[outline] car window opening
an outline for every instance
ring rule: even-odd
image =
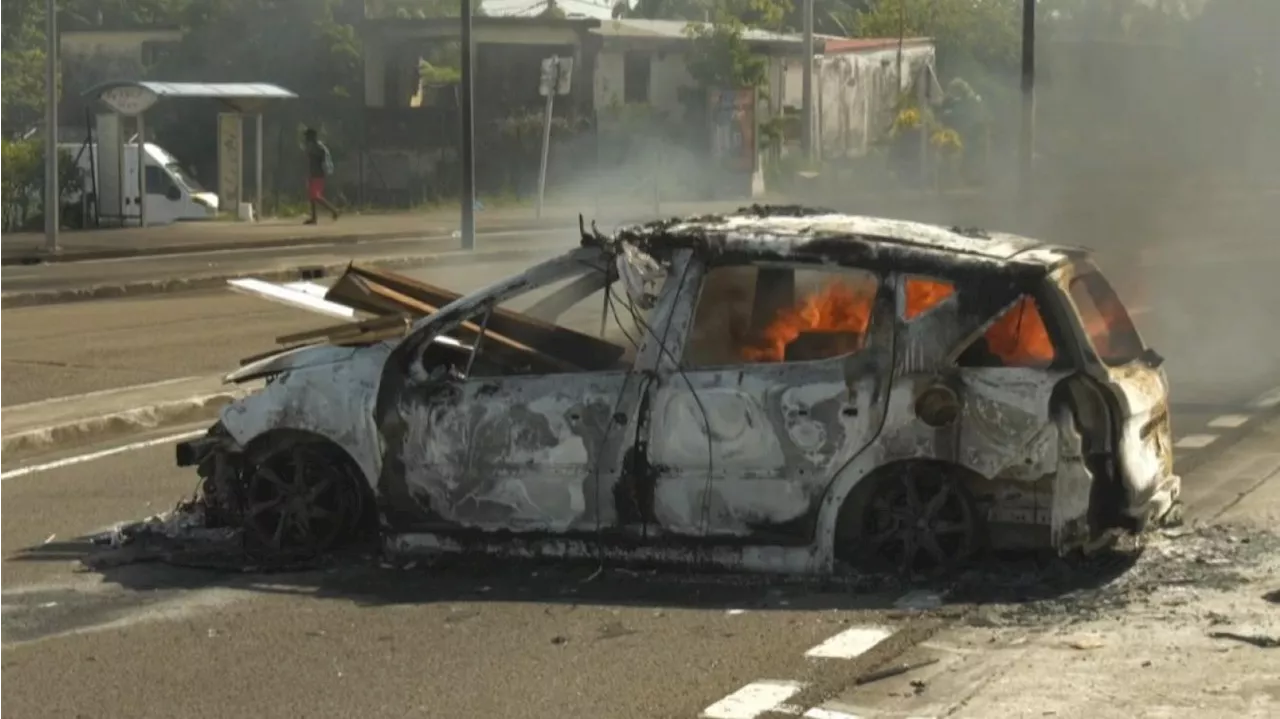
[[[875,275],[857,269],[815,270],[766,267],[723,267],[712,270],[705,280],[685,353],[685,365],[702,367],[748,363],[774,363],[818,360],[844,356],[863,349],[878,285]]]
[[[1128,312],[1108,281],[1098,271],[1073,278],[1069,285],[1069,295],[1080,316],[1081,321],[1091,344],[1100,359],[1109,366],[1120,366],[1137,360],[1143,355],[1145,348]]]
[[[964,367],[999,367],[1044,368],[1050,366],[1056,358],[1056,352],[1034,297],[1023,295],[1007,310],[979,337],[958,356],[957,363]],[[902,314],[906,320],[911,321],[920,317],[954,294],[954,285],[948,281],[927,277],[908,277],[905,284],[906,306]]]
[[[520,295],[497,307],[489,305],[478,311],[448,334],[456,343],[435,343],[423,354],[425,365],[447,364],[461,370],[465,378],[619,371],[630,369],[647,324],[647,313],[634,306],[617,285],[616,278],[593,268],[590,272]]]

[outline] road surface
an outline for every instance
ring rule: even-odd
[[[510,565],[455,560],[432,566],[379,566],[366,562],[281,574],[244,574],[140,565],[77,574],[74,563],[85,547],[73,539],[122,519],[159,511],[193,489],[192,474],[172,467],[172,448],[167,443],[4,480],[4,672],[7,713],[25,717],[223,717],[227,716],[402,717],[518,716],[532,719],[572,717],[753,719],[788,697],[786,686],[799,681],[812,701],[870,694],[853,683],[860,674],[933,636],[930,646],[951,642],[971,655],[995,645],[964,646],[961,616],[972,622],[974,608],[963,603],[922,619],[898,607],[911,599],[903,588],[853,594],[845,587],[672,573],[666,575],[573,565]],[[1214,514],[1237,498],[1220,462],[1188,477],[1188,486],[1202,489],[1192,510]],[[1259,429],[1267,440],[1244,457],[1269,462],[1263,476],[1280,482],[1280,421]],[[983,687],[955,682],[944,701],[956,703]],[[1090,573],[1068,587],[1086,592],[1100,578]],[[891,707],[912,694],[878,698]]]
[[[110,445],[4,459],[3,668],[9,714],[27,717],[194,717],[257,716],[463,717],[467,716],[774,719],[850,696],[882,707],[864,718],[1013,716],[981,702],[1000,686],[959,673],[916,688],[917,673],[897,679],[893,691],[860,688],[854,681],[872,668],[939,645],[958,656],[1017,656],[1018,635],[998,628],[975,634],[963,622],[990,621],[963,597],[926,616],[903,609],[908,590],[885,587],[859,594],[845,587],[672,573],[662,575],[577,565],[500,566],[478,561],[404,567],[358,562],[284,574],[232,574],[140,564],[87,574],[74,570],[85,545],[75,539],[125,520],[161,511],[194,490],[193,474],[173,467],[171,435],[201,430],[196,425],[118,440]],[[1111,270],[1151,342],[1165,354],[1173,384],[1177,450],[1193,512],[1212,518],[1280,481],[1280,424],[1261,408],[1280,381],[1273,312],[1280,289],[1273,257],[1185,252]],[[4,310],[4,404],[226,369],[238,357],[263,350],[276,334],[315,325],[306,314],[220,293]],[[444,267],[450,285],[464,289],[515,267],[478,268],[468,275]],[[1077,705],[1054,716],[1131,716]],[[952,710],[908,713],[917,696]],[[807,710],[809,719],[848,719],[848,714]],[[1073,589],[1100,576],[1078,576],[1053,591]],[[1053,633],[1059,625],[1047,619],[1026,631]],[[1203,706],[1236,706],[1218,694]]]

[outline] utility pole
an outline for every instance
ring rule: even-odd
[[[472,0],[461,0],[461,87],[460,100],[461,146],[460,158],[461,162],[461,249],[470,250],[475,249],[475,222],[474,139],[474,118],[473,70],[474,48],[472,38]]]
[[[1035,139],[1035,18],[1036,0],[1023,0],[1022,29],[1021,88],[1022,99],[1021,108],[1021,121],[1019,141],[1019,198],[1024,211],[1033,197],[1033,158]]]
[[[802,89],[802,144],[806,160],[812,162],[815,158],[814,135],[813,76],[814,40],[813,36],[814,14],[814,0],[803,0],[803,50]]]
[[[57,252],[60,220],[60,206],[58,152],[58,49],[56,7],[56,0],[46,0],[46,58],[45,62],[46,92],[45,165],[44,211],[45,227],[45,251],[51,253]]]

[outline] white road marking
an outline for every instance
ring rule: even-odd
[[[123,393],[138,390],[150,389],[200,379],[200,377],[182,377],[130,386],[100,390],[81,394],[55,397],[28,403],[4,406],[3,411],[8,412],[44,406],[80,401],[91,398]]]
[[[861,655],[892,635],[892,631],[882,627],[853,627],[833,636],[805,653],[805,657],[818,658],[851,659]]]
[[[208,430],[198,430],[120,446],[87,454],[69,457],[42,464],[20,467],[0,474],[0,481],[17,478],[31,474],[53,470],[88,462],[132,451],[143,449],[194,438],[205,435]]]
[[[1261,395],[1252,403],[1255,407],[1267,409],[1280,405],[1280,387],[1277,387]]]
[[[862,719],[858,715],[850,714],[845,712],[818,707],[814,707],[804,712],[802,716],[808,719]]]
[[[760,680],[747,685],[706,708],[700,716],[704,719],[753,719],[766,712],[774,710],[803,688],[803,684],[799,682],[780,680]]]
[[[1203,448],[1214,442],[1218,437],[1218,435],[1206,434],[1193,434],[1181,438],[1175,444],[1175,448],[1192,449],[1198,449]]]
[[[1224,415],[1216,417],[1207,424],[1212,428],[1228,428],[1232,429],[1237,428],[1247,423],[1252,418],[1248,415],[1233,414],[1235,415]]]

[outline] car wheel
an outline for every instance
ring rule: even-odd
[[[364,513],[364,495],[345,457],[339,450],[322,442],[305,440],[281,444],[251,466],[246,473],[244,524],[247,537],[256,546],[278,556],[308,557],[332,549],[358,532]]]
[[[891,571],[908,575],[944,574],[959,568],[979,551],[983,537],[983,524],[971,494],[962,482],[944,468],[918,464],[908,466],[878,478],[863,507],[856,553],[863,568],[873,571]]]

